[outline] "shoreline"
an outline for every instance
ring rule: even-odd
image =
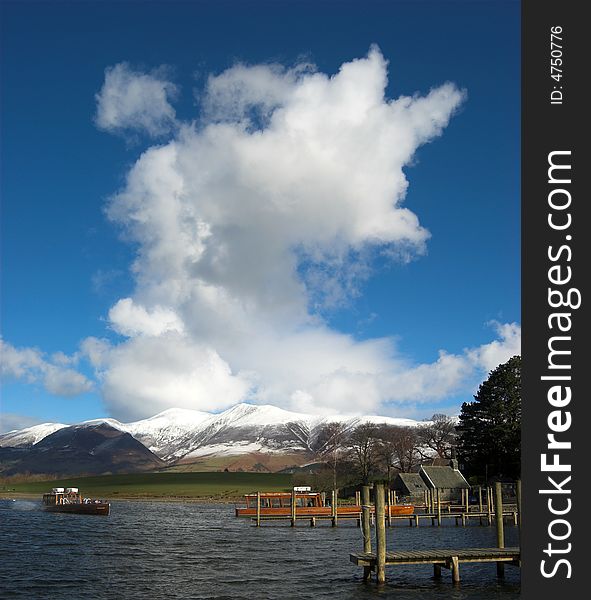
[[[172,496],[164,496],[160,495],[156,496],[143,495],[141,496],[125,495],[121,496],[118,494],[114,496],[104,496],[104,500],[109,502],[126,501],[153,502],[169,502],[182,503],[205,504],[235,504],[240,503],[244,504],[243,497],[232,497],[228,498],[210,497]],[[0,496],[0,500],[37,500],[41,501],[42,494],[31,492],[9,492],[3,491]]]

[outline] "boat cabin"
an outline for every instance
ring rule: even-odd
[[[49,493],[43,495],[43,504],[48,506],[70,504],[78,504],[82,502],[82,498],[79,492],[78,488],[68,488],[56,487]]]
[[[292,494],[289,492],[266,492],[260,494],[260,504],[261,508],[284,508],[291,507],[292,501]],[[310,507],[323,507],[321,493],[315,492],[301,492],[295,491],[295,504],[297,508]],[[245,497],[247,508],[257,508],[257,494],[247,494]]]

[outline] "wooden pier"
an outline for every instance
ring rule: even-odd
[[[386,578],[385,573],[385,566],[420,564],[432,564],[435,578],[441,577],[441,568],[450,569],[453,583],[460,583],[460,563],[482,563],[491,562],[496,564],[498,577],[503,577],[505,564],[521,567],[521,553],[519,548],[505,548],[504,539],[504,517],[501,484],[497,483],[495,487],[494,500],[494,512],[497,536],[497,548],[443,548],[386,552],[386,520],[384,512],[384,484],[375,484],[375,529],[376,551],[372,553],[369,514],[370,510],[369,497],[369,486],[364,486],[362,493],[363,497],[362,507],[363,551],[350,553],[350,561],[364,569],[363,578],[366,582],[375,571],[377,584],[383,584]],[[514,517],[514,522],[520,526],[521,484],[517,481],[517,513]],[[437,519],[440,525],[443,514],[439,511],[437,515],[414,515]],[[466,514],[481,515],[486,513],[463,513],[459,516],[464,518]],[[492,517],[488,514],[489,522]]]
[[[415,513],[411,515],[393,515],[389,517],[386,516],[386,521],[405,520],[409,520],[409,526],[414,526],[418,527],[421,519],[427,520],[431,520],[431,526],[441,525],[444,519],[454,519],[456,527],[460,525],[465,526],[469,523],[470,519],[478,519],[481,526],[484,523],[490,526],[496,518],[494,512],[492,515],[486,512],[451,512],[445,513]],[[511,511],[503,511],[503,519],[508,520],[518,526],[518,511]]]
[[[385,515],[386,526],[392,526],[397,521],[408,521],[409,526],[418,528],[421,520],[430,521],[430,526],[438,526],[445,520],[454,520],[456,526],[467,526],[471,519],[478,519],[480,525],[492,525],[496,517],[494,512],[491,516],[487,513],[471,512],[469,513],[443,513],[439,515],[435,513],[416,513],[409,515]],[[362,521],[362,511],[337,515],[339,520],[335,520],[332,514],[311,516],[306,514],[286,515],[263,515],[250,517],[251,521],[257,525],[263,522],[298,521],[309,521],[311,526],[315,526],[317,521],[330,521],[335,527],[338,521],[355,521],[356,526],[360,528]],[[503,521],[518,525],[518,511],[503,511]],[[369,518],[373,521],[376,517],[372,511]]]
[[[470,505],[467,493],[463,494],[463,503],[458,505],[444,504],[440,499],[439,490],[431,494],[425,494],[425,505],[415,506],[415,512],[408,514],[395,514],[397,506],[397,498],[390,490],[386,492],[383,516],[387,527],[391,527],[398,521],[407,521],[410,527],[419,527],[422,521],[427,521],[432,526],[441,526],[446,520],[455,522],[456,526],[467,526],[477,518],[479,525],[491,526],[499,518],[516,526],[519,524],[519,513],[516,505],[510,505],[510,510],[504,509],[497,514],[494,504],[494,493],[492,488],[486,488],[486,505],[483,504],[482,488],[479,488],[479,501],[477,505]],[[256,497],[256,509],[249,515],[245,515],[258,527],[264,522],[276,522],[287,521],[293,528],[298,522],[307,521],[313,527],[320,521],[329,521],[333,527],[337,527],[339,521],[354,521],[358,528],[362,526],[364,504],[368,506],[368,517],[373,525],[377,514],[374,506],[363,502],[361,492],[356,492],[355,505],[339,504],[338,491],[336,488],[332,493],[330,506],[322,502],[322,508],[314,509],[298,507],[295,501],[296,493],[291,491],[291,505],[282,514],[263,514],[261,499],[261,491],[251,495]]]
[[[409,551],[386,552],[384,566],[419,564],[432,564],[434,568],[434,577],[441,577],[441,568],[451,569],[452,575],[452,581],[456,583],[460,581],[459,563],[492,562],[497,563],[506,563],[516,566],[520,566],[521,555],[519,548],[487,548],[465,549],[436,549]],[[377,567],[376,553],[350,553],[350,561],[357,566],[362,566],[369,571],[376,571]]]

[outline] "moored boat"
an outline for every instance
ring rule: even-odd
[[[295,507],[297,516],[318,517],[330,517],[332,513],[332,507],[324,503],[324,495],[318,492],[304,491],[294,488],[293,494],[289,492],[262,492],[258,494],[245,494],[246,507],[235,507],[235,516],[240,517],[257,517],[257,503],[260,498],[260,515],[264,517],[282,517],[289,517],[292,513],[292,497],[295,498]],[[359,517],[361,513],[361,505],[337,505],[337,517]],[[413,515],[415,506],[406,504],[397,504],[386,507],[386,513],[390,512],[390,516],[403,515]]]
[[[88,498],[83,498],[79,492],[78,488],[71,487],[69,488],[56,487],[49,493],[43,495],[43,506],[44,510],[51,512],[97,515],[102,515],[107,516],[110,512],[110,503]]]

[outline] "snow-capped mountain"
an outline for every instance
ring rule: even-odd
[[[58,423],[44,423],[19,430],[13,430],[4,434],[0,434],[0,447],[8,447],[23,448],[32,446],[53,433],[69,425]]]
[[[327,423],[340,422],[347,431],[362,423],[386,424],[405,426],[418,426],[420,422],[406,419],[376,416],[321,416],[292,412],[268,405],[239,404],[221,413],[215,414],[185,409],[170,409],[150,418],[126,424],[113,419],[95,419],[77,425],[91,427],[101,423],[130,434],[157,456],[170,464],[181,459],[186,462],[203,456],[234,455],[250,453],[289,453],[306,451],[314,453],[322,449],[318,446],[319,433]],[[25,447],[32,446],[48,435],[67,426],[62,424],[45,424],[18,431],[13,431],[0,436],[0,446]]]

